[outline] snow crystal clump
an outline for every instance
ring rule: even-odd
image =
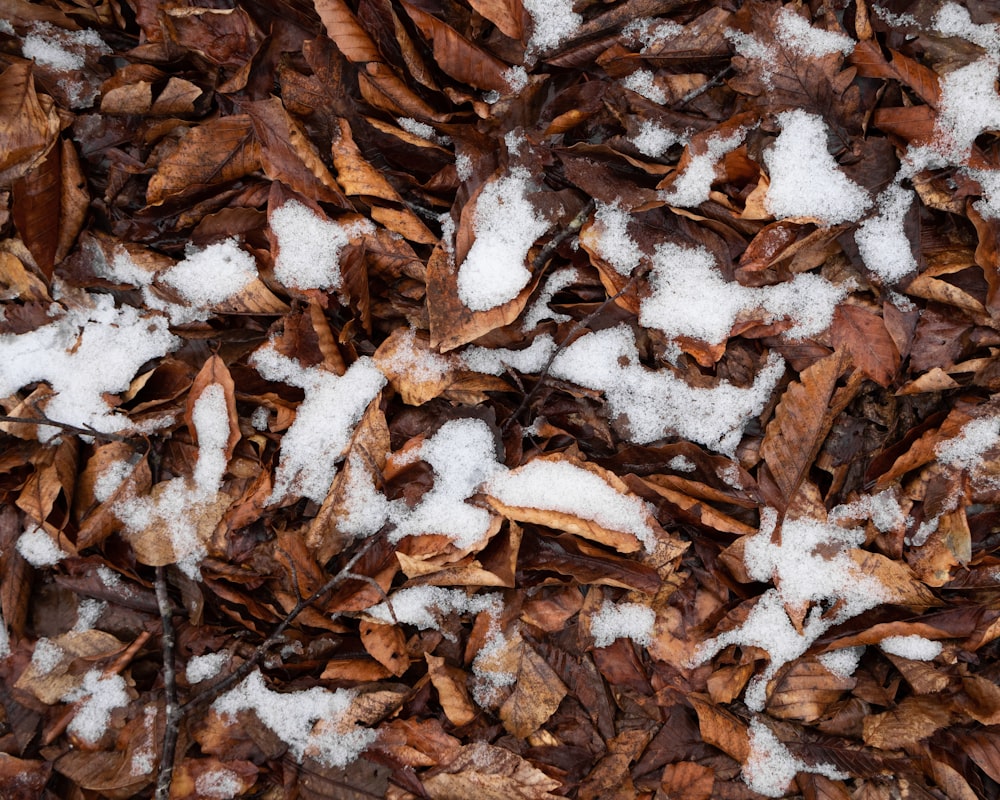
[[[986,57],[946,74],[940,81],[941,96],[938,108],[939,113],[936,126],[938,137],[937,145],[950,159],[965,160],[974,141],[983,131],[1000,129],[1000,98],[994,84],[997,75],[998,61],[996,57]]]
[[[781,8],[776,19],[776,30],[780,41],[795,52],[803,56],[817,58],[839,52],[846,56],[853,50],[855,43],[850,37],[844,34],[813,27],[806,19],[785,6]]]
[[[468,369],[478,373],[499,376],[510,368],[526,374],[539,373],[544,367],[555,348],[555,342],[548,333],[536,337],[529,347],[519,350],[513,350],[505,348],[488,348],[476,346],[469,346],[461,354],[462,364]]]
[[[729,645],[756,646],[770,653],[770,662],[764,673],[750,681],[744,700],[752,710],[763,710],[767,683],[783,665],[801,656],[817,638],[833,626],[889,600],[889,592],[878,580],[862,571],[850,556],[850,550],[864,544],[864,529],[846,529],[818,520],[804,518],[784,521],[779,544],[771,541],[777,517],[773,510],[765,509],[758,533],[746,539],[744,561],[750,576],[758,581],[775,583],[758,599],[744,623],[703,644],[695,661],[701,663]],[[799,631],[792,623],[784,608],[812,605]],[[837,608],[837,614],[823,613],[827,608]]]
[[[674,145],[682,141],[682,137],[670,130],[661,126],[652,120],[644,120],[639,129],[638,133],[631,139],[632,143],[640,153],[652,158],[658,158],[662,156]]]
[[[743,780],[749,788],[768,797],[779,798],[783,796],[789,784],[799,771],[822,775],[832,780],[843,780],[849,777],[830,764],[809,765],[792,755],[784,745],[769,728],[757,719],[752,719],[749,728],[749,739],[750,753],[742,771]]]
[[[980,417],[972,420],[963,426],[959,435],[938,444],[935,450],[938,462],[963,469],[973,469],[979,465],[982,455],[988,450],[995,448],[1000,442],[1000,417]]]
[[[640,645],[645,646],[651,645],[655,615],[652,609],[645,605],[634,603],[624,603],[616,604],[606,601],[594,616],[591,622],[591,633],[594,638],[596,647],[607,647],[619,638],[628,638]]]
[[[279,353],[273,344],[267,344],[253,353],[250,362],[266,380],[279,381],[304,389],[305,398],[298,408],[294,422],[282,438],[279,463],[269,503],[279,502],[288,494],[293,492],[319,503],[325,498],[336,471],[336,466],[367,406],[378,395],[387,380],[370,357],[359,358],[342,377],[318,367],[303,367],[297,362]]]
[[[649,512],[639,498],[621,493],[596,474],[566,461],[550,461],[538,459],[530,462],[513,471],[496,473],[484,488],[493,497],[508,506],[549,510],[570,514],[596,523],[606,529],[632,533],[650,551],[654,549],[656,542],[655,535],[647,520]]]
[[[257,277],[256,261],[250,254],[241,248],[236,238],[230,238],[199,250],[193,249],[184,260],[164,272],[161,277],[162,282],[175,290],[189,303],[201,309],[224,302],[244,289]]]
[[[981,185],[983,194],[982,199],[973,204],[975,209],[986,219],[995,219],[1000,218],[1000,170],[970,170],[966,172]]]
[[[312,757],[329,767],[342,767],[354,761],[377,737],[376,731],[356,726],[347,716],[356,695],[353,691],[338,688],[334,693],[320,687],[292,693],[279,693],[268,689],[260,672],[255,670],[241,684],[218,698],[212,705],[213,710],[224,717],[231,717],[242,711],[254,711],[261,723],[288,745],[289,751],[299,763],[307,756]]]
[[[107,601],[98,600],[94,598],[84,598],[78,601],[77,615],[77,619],[72,630],[75,632],[84,632],[92,629],[106,609],[108,605]]]
[[[778,118],[782,129],[781,133],[764,155],[771,181],[767,194],[766,204],[768,211],[778,218],[806,216],[816,218],[822,225],[833,225],[843,222],[857,220],[872,203],[866,190],[849,179],[840,169],[827,147],[827,127],[820,116],[797,109],[781,113]]]
[[[38,568],[54,565],[68,555],[58,547],[53,539],[42,527],[33,526],[23,532],[16,542],[16,549],[25,560],[34,567]]]
[[[109,54],[113,52],[96,31],[89,29],[74,31],[65,30],[47,22],[34,22],[22,43],[22,55],[27,59],[33,60],[38,64],[63,72],[83,69],[85,65],[85,57],[87,48],[91,49],[96,56]]]
[[[194,684],[208,680],[216,676],[229,659],[229,655],[226,651],[190,657],[186,667],[186,678],[189,683]]]
[[[628,276],[638,264],[643,254],[638,245],[628,233],[628,225],[630,221],[630,214],[617,202],[609,204],[597,202],[595,218],[598,224],[598,234],[596,242],[596,249],[601,258],[608,262],[618,273]]]
[[[663,105],[667,103],[667,97],[663,89],[655,83],[655,77],[653,72],[648,70],[637,70],[622,79],[622,85],[626,88],[657,104]]]
[[[530,247],[550,228],[550,222],[538,214],[527,195],[530,187],[530,175],[526,169],[518,167],[505,176],[486,184],[476,200],[474,228],[475,240],[459,270],[457,279],[459,299],[474,312],[488,310],[514,299],[531,279],[531,273],[525,264]]]
[[[745,137],[745,132],[741,129],[726,137],[716,134],[709,138],[705,152],[690,156],[690,160],[669,191],[661,192],[661,199],[672,205],[682,207],[695,207],[707,201],[710,195],[711,185],[715,179],[716,165],[723,156],[740,145]]]
[[[66,655],[65,649],[46,637],[41,637],[36,643],[32,654],[31,665],[38,676],[48,675],[55,667],[59,665]]]
[[[930,640],[918,635],[906,635],[904,636],[890,636],[882,639],[879,645],[884,652],[913,660],[928,661],[932,660],[940,654],[943,648],[940,642]]]
[[[412,625],[422,630],[441,630],[440,617],[451,614],[474,613],[486,612],[498,617],[503,608],[502,596],[495,593],[489,593],[470,595],[461,590],[422,585],[398,590],[390,597],[392,612],[385,601],[366,610],[365,614],[383,622],[392,623],[394,613],[396,622]]]
[[[549,275],[536,299],[523,316],[522,327],[522,332],[530,332],[541,322],[547,318],[557,323],[567,321],[571,318],[567,315],[554,312],[549,308],[549,304],[556,294],[579,279],[579,271],[573,267],[566,267],[555,271]]]
[[[894,183],[881,193],[877,200],[879,214],[870,218],[861,224],[855,234],[855,240],[866,267],[887,283],[894,283],[917,270],[917,265],[912,253],[912,247],[904,229],[904,221],[915,196],[914,191],[905,189]]]
[[[211,800],[232,800],[243,790],[243,783],[238,773],[223,767],[202,773],[198,776],[195,783],[195,788],[198,795]]]
[[[270,228],[277,239],[278,254],[275,260],[275,277],[286,286],[301,289],[335,289],[341,286],[341,278],[339,259],[341,251],[353,237],[374,232],[374,227],[368,220],[359,220],[346,225],[324,219],[298,201],[290,200],[270,214]]]
[[[489,530],[492,515],[486,509],[471,505],[466,500],[478,491],[479,486],[502,466],[497,463],[496,448],[493,434],[484,421],[473,419],[459,419],[446,422],[434,435],[422,443],[416,455],[430,465],[434,472],[434,484],[413,509],[391,519],[396,525],[390,536],[390,541],[397,542],[406,536],[433,533],[449,536],[459,548],[470,548],[479,543]]]
[[[994,24],[977,24],[973,22],[967,8],[957,3],[950,2],[943,5],[938,11],[933,20],[934,25],[938,32],[946,36],[962,38],[983,48],[994,55],[1000,52],[1000,25]]]
[[[572,37],[584,22],[581,15],[573,11],[573,0],[524,0],[523,6],[532,18],[532,33],[527,48],[530,53],[551,50],[567,39]]]
[[[834,675],[843,678],[850,678],[856,670],[866,649],[863,645],[838,649],[821,655],[817,658],[821,664]]]
[[[784,370],[783,361],[775,352],[770,355],[751,386],[742,389],[722,379],[714,388],[693,387],[667,369],[654,372],[641,364],[633,331],[627,325],[620,326],[585,335],[563,350],[553,362],[551,372],[553,376],[605,393],[612,417],[627,417],[628,438],[636,444],[646,444],[671,434],[692,440],[719,452],[731,455],[742,438],[743,428],[751,418],[760,414]]]
[[[161,316],[142,316],[139,310],[131,306],[115,307],[111,295],[88,295],[93,304],[92,308],[74,308],[52,323],[22,334],[0,334],[0,396],[8,396],[30,383],[41,381],[49,383],[56,394],[47,401],[46,415],[52,419],[81,427],[90,426],[103,433],[119,432],[128,425],[127,417],[114,414],[104,395],[126,391],[139,367],[150,359],[159,358],[179,344],[180,340],[169,332],[166,319]],[[38,426],[39,439],[45,443],[60,431],[50,426]]]
[[[90,744],[96,743],[106,731],[113,711],[117,708],[127,706],[130,700],[124,679],[119,674],[104,675],[101,670],[95,669],[85,673],[82,685],[70,691],[61,698],[65,702],[81,702],[68,728],[69,733]]]
[[[795,324],[783,334],[789,338],[804,338],[818,334],[830,325],[835,307],[843,299],[845,292],[819,276],[808,273],[797,274],[792,279],[776,285],[756,288],[725,280],[710,253],[702,247],[687,247],[671,243],[657,245],[653,259],[653,269],[650,276],[651,294],[640,302],[640,324],[648,328],[657,328],[670,337],[687,336],[713,344],[724,343],[740,314],[757,310],[763,311],[767,322],[789,317]]]

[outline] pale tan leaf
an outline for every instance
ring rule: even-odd
[[[445,658],[426,653],[425,657],[428,667],[428,675],[437,693],[440,704],[449,722],[457,726],[465,725],[473,721],[478,713],[470,698],[467,685],[467,675],[462,669],[445,663]]]
[[[433,800],[515,800],[558,800],[558,796],[551,792],[559,787],[560,783],[509,750],[479,741],[462,748],[455,759],[442,768],[422,778],[423,787]]]

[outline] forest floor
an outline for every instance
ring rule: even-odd
[[[1000,794],[1000,365],[1000,22],[986,2],[571,0],[0,0],[0,795],[11,800],[306,798],[805,800],[998,799]]]

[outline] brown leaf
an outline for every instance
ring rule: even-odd
[[[802,372],[799,380],[790,384],[783,395],[766,430],[761,447],[761,453],[786,501],[790,502],[807,473],[833,421],[829,409],[838,379],[844,370],[844,356],[839,351],[817,362]]]
[[[150,180],[145,198],[150,205],[158,205],[171,196],[186,192],[192,188],[231,183],[261,168],[261,153],[250,115],[240,114],[213,119],[191,128],[178,143],[176,148],[158,163],[156,173]]]
[[[900,357],[895,345],[881,317],[859,306],[844,303],[836,308],[830,332],[835,347],[850,353],[854,365],[867,376],[883,386],[889,386],[900,368]]]
[[[811,659],[800,659],[781,672],[770,689],[766,710],[774,717],[805,722],[814,722],[824,715],[832,705],[855,686],[856,679],[835,675],[819,662]]]
[[[990,726],[979,730],[958,732],[958,742],[963,751],[994,781],[1000,780],[1000,726]]]
[[[15,225],[36,263],[47,279],[51,279],[60,237],[60,214],[53,211],[59,208],[62,185],[61,177],[60,148],[53,147],[34,166],[27,174],[13,183],[13,202],[12,211]]]
[[[672,800],[712,800],[714,784],[714,771],[709,767],[688,761],[684,761],[666,765],[661,777],[660,789]]]
[[[516,40],[522,40],[526,25],[527,16],[521,0],[470,0],[469,4],[474,10],[494,24],[505,35]]]
[[[54,143],[60,128],[59,118],[51,98],[46,95],[38,95],[35,90],[31,62],[24,61],[13,64],[0,74],[0,185],[7,185],[11,182],[26,175],[47,154]]]
[[[233,452],[241,437],[238,421],[235,396],[235,384],[225,363],[218,355],[213,355],[207,360],[196,376],[189,392],[185,412],[185,421],[194,440],[197,445],[197,431],[193,417],[195,406],[205,390],[214,385],[218,385],[223,391],[228,414],[229,434],[225,451],[225,458],[227,462],[231,459]]]
[[[513,691],[500,707],[499,714],[506,730],[517,737],[526,738],[547,722],[557,709],[568,690],[549,664],[538,653],[534,648],[517,636],[506,642],[507,658],[502,654],[496,656],[499,662],[512,667],[509,671],[517,677]]]
[[[20,759],[6,753],[0,753],[0,792],[6,800],[34,800],[43,796],[44,790],[52,771],[52,762]]]
[[[461,83],[470,85],[482,90],[492,90],[504,94],[510,92],[511,88],[503,74],[510,66],[474,44],[449,25],[405,0],[401,0],[402,6],[424,37],[432,43],[435,63],[446,73]]]
[[[558,796],[552,793],[560,784],[519,756],[506,749],[481,742],[476,742],[462,748],[454,760],[438,770],[434,770],[421,780],[424,789],[433,800],[466,800],[471,797],[481,800],[558,800]]]
[[[469,724],[477,717],[478,713],[470,698],[467,685],[467,675],[461,668],[446,664],[444,658],[425,653],[425,657],[428,667],[428,676],[438,694],[438,698],[446,717],[453,725],[458,726]]]
[[[314,0],[313,4],[329,36],[343,55],[350,61],[354,63],[378,62],[383,60],[371,38],[343,0]]]
[[[368,653],[394,675],[398,677],[404,674],[409,667],[410,661],[406,648],[406,639],[397,625],[380,624],[367,620],[363,620],[360,627],[360,633],[363,645]]]
[[[273,97],[268,100],[261,100],[246,104],[246,109],[252,123],[253,130],[260,145],[260,162],[264,172],[270,180],[281,181],[297,192],[316,201],[327,202],[345,208],[351,207],[331,174],[323,162],[315,146],[299,123],[287,112],[279,98]]]
[[[746,725],[732,714],[701,695],[692,694],[687,697],[698,715],[699,729],[705,742],[718,748],[740,763],[746,763],[750,753],[749,733]]]
[[[904,749],[911,753],[919,742],[950,723],[951,714],[944,700],[939,696],[912,696],[902,700],[896,708],[881,714],[876,714],[865,718],[863,725],[863,736],[865,744],[888,750]]]

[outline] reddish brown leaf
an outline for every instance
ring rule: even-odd
[[[59,118],[50,97],[36,94],[30,62],[19,62],[8,67],[0,76],[0,185],[7,185],[12,181],[25,175],[46,155],[55,141],[60,127]]]
[[[819,361],[801,373],[800,379],[789,385],[775,411],[772,421],[768,424],[761,447],[761,453],[787,502],[793,497],[812,463],[832,422],[829,410],[838,379],[844,368],[844,356],[838,352]]]
[[[870,378],[883,386],[889,386],[899,369],[900,359],[894,343],[881,317],[861,307],[849,304],[841,304],[836,309],[831,330],[831,335],[835,346],[849,353],[856,367]]]
[[[714,784],[714,772],[711,768],[692,762],[687,761],[669,764],[664,768],[661,779],[661,788],[671,800],[711,800]]]

